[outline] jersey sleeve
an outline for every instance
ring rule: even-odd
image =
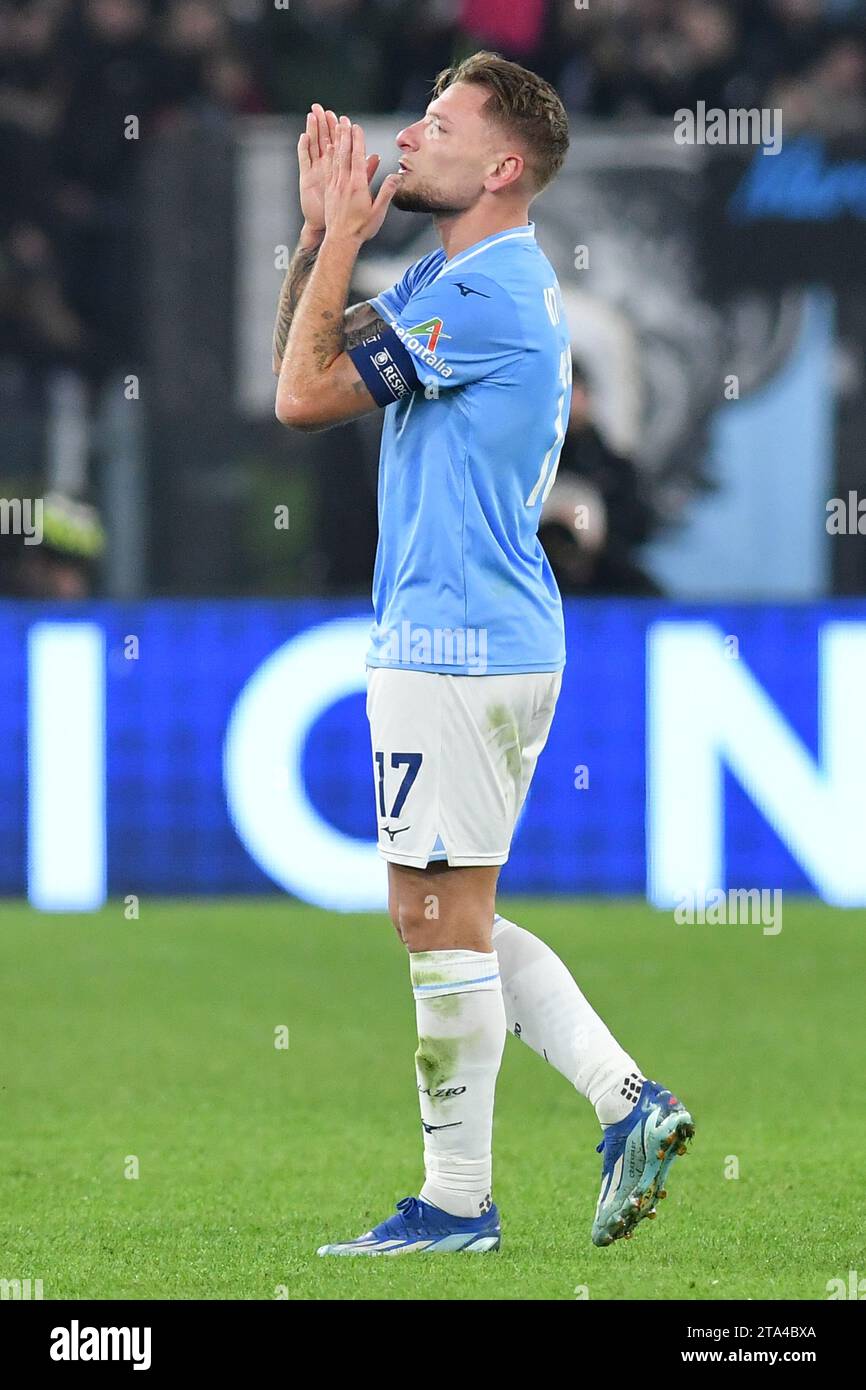
[[[377,296],[367,301],[381,317],[389,319],[400,312],[405,305],[411,293],[411,282],[409,278],[415,267],[410,267],[401,279],[390,288],[383,291]]]
[[[391,317],[400,313],[414,291],[419,276],[430,259],[430,254],[411,264],[398,282],[375,297],[367,301],[383,317]]]
[[[512,365],[526,349],[516,306],[507,291],[486,275],[463,273],[459,278],[446,275],[412,293],[400,311],[387,311],[385,331],[349,353],[378,404],[387,405],[413,391],[452,390],[496,375],[506,380]]]

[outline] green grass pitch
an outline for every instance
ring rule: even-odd
[[[509,1037],[499,1081],[494,1146],[495,1195],[503,1217],[503,1250],[493,1255],[322,1260],[314,1255],[319,1243],[359,1235],[420,1186],[422,1149],[413,1064],[416,1035],[406,953],[384,916],[335,917],[285,900],[142,901],[139,921],[127,921],[120,903],[92,916],[44,916],[18,905],[0,905],[0,1278],[42,1279],[44,1298],[422,1299],[827,1299],[827,1280],[866,1275],[866,1245],[857,1193],[866,1138],[862,1085],[866,1014],[863,1008],[864,912],[841,912],[805,900],[785,902],[782,933],[766,937],[759,926],[682,925],[636,901],[505,900],[500,908],[558,949],[598,1011],[645,1071],[682,1096],[695,1115],[698,1133],[687,1157],[677,1160],[657,1221],[642,1223],[632,1240],[596,1250],[588,1238],[600,1178],[599,1131],[589,1104],[515,1037]],[[274,1047],[279,1027],[288,1027],[289,1048]]]

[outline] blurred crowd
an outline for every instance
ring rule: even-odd
[[[0,217],[0,358],[10,352],[41,360],[84,361],[96,373],[128,347],[135,323],[127,291],[131,241],[128,194],[144,135],[190,120],[220,121],[236,113],[303,111],[319,99],[353,113],[419,109],[437,71],[462,54],[486,45],[533,67],[555,83],[571,112],[609,118],[667,114],[703,99],[710,105],[784,104],[786,117],[843,130],[866,129],[866,35],[863,0],[493,0],[85,0],[0,0],[0,178],[4,192]]]
[[[140,154],[148,139],[184,124],[223,123],[238,115],[305,111],[315,99],[353,114],[422,110],[438,70],[484,46],[530,66],[553,82],[574,115],[614,120],[667,115],[702,100],[710,106],[782,105],[786,123],[838,134],[866,132],[866,0],[0,0],[0,414],[8,405],[21,420],[40,415],[46,370],[73,370],[86,390],[97,391],[108,374],[137,360],[136,202],[132,196]]]

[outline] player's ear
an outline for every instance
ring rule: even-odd
[[[486,191],[494,192],[517,183],[522,176],[525,168],[525,161],[522,155],[516,154],[510,154],[501,159],[485,182]]]

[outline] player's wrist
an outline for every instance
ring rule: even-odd
[[[364,243],[363,234],[350,232],[345,230],[327,229],[322,243],[323,247],[337,248],[357,254]]]
[[[299,245],[301,250],[312,250],[320,247],[325,237],[325,227],[317,228],[311,224],[305,221],[302,227],[299,238]]]

